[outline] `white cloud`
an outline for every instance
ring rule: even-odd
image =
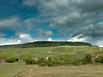
[[[74,34],[73,33],[73,37],[80,36],[79,37],[80,38],[87,38],[87,41],[95,45],[103,45],[102,40],[103,42],[103,35],[102,37],[103,33],[103,22],[98,22],[95,24],[91,24],[87,26],[87,27],[82,29],[78,31]],[[82,36],[81,36],[78,35],[82,34]]]
[[[99,47],[103,47],[103,40],[98,40],[97,43],[96,41],[94,45],[98,45]]]
[[[46,35],[53,35],[53,33],[54,32],[50,31],[45,32],[48,34]]]
[[[52,38],[48,38],[48,41],[53,41],[53,39]]]
[[[20,44],[21,44],[21,40],[18,40],[17,43]]]
[[[16,35],[18,36],[17,37],[7,38],[0,38],[0,45],[6,45],[19,44],[26,43],[36,41],[38,40],[33,40],[33,39],[30,35],[26,33],[27,34],[21,33]]]
[[[20,44],[20,42],[18,42],[18,39],[10,38],[11,39],[4,38],[0,38],[0,45],[11,45],[16,44]]]
[[[22,34],[22,32],[19,36],[20,42],[24,43],[31,42],[33,41],[32,37],[28,34]]]
[[[31,7],[35,5],[36,4],[36,0],[23,0],[23,5]]]
[[[66,41],[78,42],[83,42],[87,41],[87,38],[84,37],[80,38],[82,35],[82,34],[79,35],[74,37]]]

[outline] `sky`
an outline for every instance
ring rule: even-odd
[[[74,41],[83,42],[88,42],[93,44],[94,45],[103,46],[103,0],[0,0],[0,45],[5,45],[18,44],[31,42],[36,41],[69,41],[76,42]]]

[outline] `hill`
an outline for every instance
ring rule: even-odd
[[[102,66],[97,64],[99,62],[103,63],[103,48],[91,46],[60,46],[56,47],[43,47],[25,48],[0,48],[0,60],[7,60],[7,62],[5,63],[0,63],[0,77],[38,77],[52,77],[50,76],[59,77],[92,77],[102,77],[103,75],[103,64]],[[28,64],[28,65],[25,63],[31,63],[32,59],[35,58],[36,56],[39,60],[39,62],[38,67],[35,68],[35,62],[33,62],[34,64]],[[47,58],[48,56],[53,60],[46,62],[43,59]],[[94,65],[91,61],[91,60],[95,60],[97,58],[96,62]],[[34,69],[31,73],[30,71],[33,66],[33,70]],[[48,67],[47,65],[51,66],[52,63],[52,67]],[[19,61],[15,61],[18,59],[19,59]],[[90,64],[90,66],[87,65]],[[43,66],[45,67],[42,67]],[[43,70],[44,69],[46,70]],[[53,71],[55,72],[52,72]],[[24,75],[26,76],[23,76]],[[31,76],[28,76],[29,75]]]
[[[89,43],[85,42],[68,42],[64,41],[60,42],[52,41],[51,42],[47,41],[36,41],[38,42],[33,42],[24,44],[12,45],[0,46],[3,47],[7,47],[8,49],[8,47],[21,48],[27,48],[40,47],[50,47],[63,46],[93,46]]]

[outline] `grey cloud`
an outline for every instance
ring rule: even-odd
[[[12,16],[14,17],[10,17],[3,19],[0,20],[0,30],[7,29],[15,30],[19,30],[22,29],[23,25],[22,27],[23,23],[22,25],[22,20],[18,17],[16,16]]]
[[[21,28],[23,29],[24,27],[30,29],[38,29],[36,30],[37,34],[36,37],[33,37],[34,40],[34,38],[40,39],[44,39],[49,37],[53,35],[55,35],[51,32],[50,32],[43,30],[38,27],[33,22],[43,23],[44,22],[48,22],[50,23],[50,27],[48,28],[56,28],[54,29],[58,30],[58,35],[62,36],[66,36],[64,37],[67,38],[71,37],[71,33],[73,35],[73,37],[77,36],[81,34],[83,35],[77,38],[87,38],[87,41],[92,42],[99,42],[99,40],[102,40],[103,36],[103,30],[102,32],[103,26],[103,24],[101,23],[99,23],[100,20],[103,20],[103,13],[102,15],[103,9],[103,0],[23,0],[23,5],[31,7],[32,6],[37,6],[37,7],[39,11],[40,15],[34,18],[33,17],[29,19],[23,21],[18,18],[2,20],[0,20],[0,29],[6,28],[15,29],[17,30],[17,28],[21,29]],[[99,22],[97,24],[94,24],[95,22]],[[42,17],[43,17],[43,19],[39,18]],[[91,23],[93,26],[90,26]],[[21,26],[24,25],[26,26]],[[68,32],[72,32],[70,33]]]
[[[1,32],[0,33],[0,37],[5,37],[7,35]]]
[[[103,22],[99,22],[96,24],[92,24],[90,25],[86,28],[82,29],[75,33],[72,37],[75,37],[81,34],[82,34],[82,36],[77,38],[88,38],[87,42],[88,41],[91,42],[93,44],[98,44],[96,45],[100,44],[100,40],[102,44],[103,42],[102,43],[103,39]]]
[[[37,37],[37,38],[45,40],[46,39],[55,34],[51,31],[47,30],[46,31],[42,29],[37,29],[37,31],[36,29],[37,33],[35,37]]]
[[[36,26],[38,25],[34,23],[40,23],[41,19],[40,21],[37,17],[36,19],[34,18],[27,19],[23,21],[18,17],[16,16],[13,17],[11,17],[3,19],[0,20],[0,32],[1,30],[0,36],[2,36],[3,38],[4,34],[3,35],[2,30],[7,29],[16,31],[15,36],[12,38],[16,38],[20,39],[18,38],[20,34],[29,34],[29,32],[27,31],[33,30],[37,33],[31,36],[31,40],[32,38],[35,39],[38,37],[39,40],[40,38],[43,39],[50,38],[48,37],[53,35],[52,31],[48,30],[46,30],[46,31],[41,28],[42,27]],[[26,41],[27,43],[27,40],[23,41],[25,42]],[[30,41],[29,39],[28,43]],[[22,40],[24,40],[23,38]]]
[[[69,31],[73,31],[74,32],[73,36],[75,36],[79,34],[80,34],[84,35],[77,38],[84,38],[84,37],[88,39],[86,40],[92,43],[96,43],[97,44],[99,40],[102,40],[103,38],[103,30],[102,32],[103,28],[103,24],[97,23],[95,26],[94,24],[91,28],[89,24],[92,24],[101,20],[103,20],[103,14],[101,14],[103,11],[103,0],[61,0],[63,1],[57,0],[40,0],[39,2],[40,6],[39,4],[39,10],[41,14],[41,16],[47,17],[47,18],[52,25],[50,25],[50,28],[55,28],[57,29],[59,33],[58,35],[64,35],[67,39],[67,37],[71,37],[70,34],[68,34]]]
[[[38,4],[39,10],[41,15],[39,16],[43,16],[47,18],[46,20],[51,23],[55,24],[55,28],[59,29],[64,28],[73,29],[77,30],[76,29],[81,27],[85,27],[85,25],[87,25],[102,19],[103,16],[99,17],[96,16],[96,11],[100,10],[102,10],[102,6],[103,2],[102,0],[93,0],[95,1],[91,0],[61,0],[63,1],[57,0],[38,0]],[[99,8],[96,8],[97,7]],[[101,9],[100,8],[101,6]]]
[[[81,8],[82,12],[91,12],[102,11],[103,9],[103,0],[84,0],[80,3],[78,3],[78,7]]]
[[[30,7],[35,6],[36,2],[36,0],[23,0],[22,2],[24,6],[29,6]]]

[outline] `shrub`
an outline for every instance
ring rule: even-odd
[[[11,57],[12,58],[8,58],[7,57],[6,62],[10,63],[17,62],[19,60],[17,58]]]
[[[29,58],[28,58],[23,61],[27,64],[37,64],[37,62]]]
[[[72,64],[75,65],[85,65],[86,63],[84,59],[85,58],[81,59],[78,59],[73,61]]]
[[[85,56],[81,58],[77,58],[72,61],[72,64],[75,65],[84,65],[90,63],[92,63],[92,55],[88,53],[84,55]]]
[[[53,58],[49,57],[48,60],[46,60],[43,58],[39,60],[38,65],[41,66],[46,66],[50,67],[55,66],[67,65],[71,62],[67,60],[56,59],[58,58]]]
[[[90,53],[86,53],[88,54],[85,54],[84,61],[87,63],[92,63],[92,55]]]
[[[77,65],[83,65],[88,63],[92,63],[92,55],[90,54],[85,54],[84,57],[74,59],[73,61],[71,60],[66,60],[62,58],[63,59],[59,58],[58,59],[56,58],[47,57],[45,58],[40,58],[37,60],[36,60],[33,58],[28,58],[24,60],[26,64],[37,64],[39,66],[46,66],[50,67],[55,66],[68,65],[72,65],[70,64]]]
[[[55,64],[53,60],[49,57],[48,59],[42,58],[41,57],[38,61],[38,65],[41,66],[49,66],[50,67],[55,65],[53,64]]]
[[[103,54],[101,55],[100,55],[95,58],[95,62],[102,63],[103,63]]]
[[[40,66],[48,66],[47,61],[42,58],[40,59],[39,59],[37,64]]]
[[[40,58],[36,61],[29,58],[28,58],[23,61],[27,64],[37,64],[39,66],[46,66],[50,67],[54,66],[67,65],[65,64],[69,62],[62,60],[57,60],[59,59],[49,57],[48,59],[42,58]]]

